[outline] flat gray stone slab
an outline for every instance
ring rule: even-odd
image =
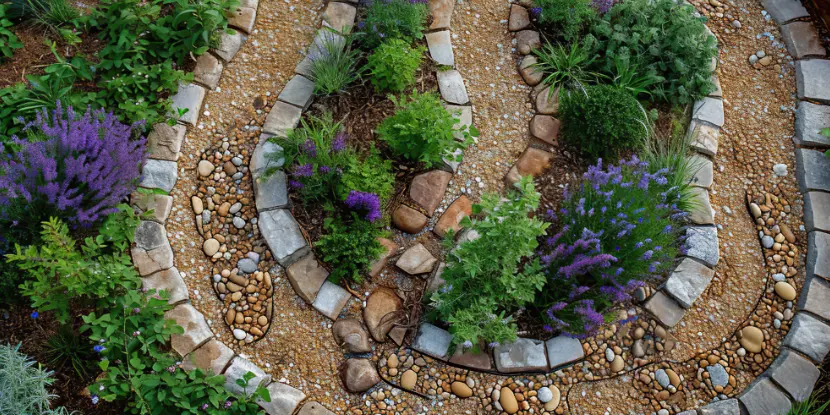
[[[511,373],[533,371],[546,371],[548,368],[548,364],[545,351],[545,343],[539,340],[524,338],[518,338],[515,342],[503,344],[496,347],[494,351],[494,358],[497,370],[503,373]]]
[[[166,231],[163,225],[159,223],[151,221],[141,221],[135,230],[134,239],[137,247],[145,250],[149,250],[160,247],[169,243],[167,237]]]
[[[686,240],[687,256],[698,259],[711,268],[715,267],[719,260],[719,248],[718,243],[717,228],[713,227],[690,227],[686,229]]]
[[[657,291],[644,305],[644,308],[654,315],[664,324],[670,327],[672,327],[678,323],[683,317],[685,315],[685,311],[677,302],[661,291]]]
[[[165,123],[158,123],[153,125],[153,130],[147,135],[148,149],[151,158],[160,160],[177,161],[186,132],[186,127],[182,125],[178,124],[171,126]]]
[[[665,286],[665,291],[678,301],[681,306],[688,309],[706,289],[714,276],[714,271],[706,266],[690,258],[684,258],[679,264],[666,281]]]
[[[410,347],[415,350],[433,357],[443,360],[447,359],[450,345],[452,340],[452,336],[449,332],[428,323],[422,323],[419,329],[415,340]]]
[[[148,159],[143,166],[141,178],[139,184],[140,187],[161,189],[169,193],[174,187],[178,177],[177,164],[175,161]]]
[[[196,62],[196,66],[193,71],[194,75],[194,81],[202,84],[212,90],[218,87],[223,69],[223,63],[216,57],[209,53],[205,53],[198,58]]]
[[[257,366],[248,360],[240,356],[235,356],[231,362],[230,366],[226,369],[225,374],[226,379],[225,383],[225,387],[229,392],[241,395],[247,394],[249,397],[255,391],[260,384],[266,385],[271,382],[271,376],[267,374]],[[253,373],[255,377],[248,381],[248,386],[244,389],[240,386],[236,384],[236,380],[244,377],[249,372]]]
[[[214,336],[203,315],[190,304],[181,304],[170,310],[165,313],[165,318],[175,320],[176,324],[184,329],[184,334],[173,334],[171,337],[171,347],[181,356],[185,356]]]
[[[805,310],[817,315],[824,319],[830,320],[830,282],[819,277],[808,277],[801,294],[798,299],[798,309]]]
[[[250,168],[256,178],[269,168],[281,168],[284,164],[285,160],[283,156],[276,160],[271,157],[283,152],[283,148],[277,144],[268,139],[260,141],[260,142],[255,149],[251,159]]]
[[[714,402],[698,409],[700,415],[741,415],[740,405],[737,399],[733,398]]]
[[[799,101],[796,114],[794,143],[801,145],[823,147],[830,147],[830,138],[823,136],[818,132],[823,128],[830,127],[830,106],[821,105],[803,101]]]
[[[285,86],[278,96],[278,100],[291,104],[304,110],[308,108],[313,100],[314,82],[300,75],[294,75]]]
[[[172,196],[159,194],[150,194],[139,192],[132,192],[130,200],[130,205],[139,212],[142,213],[152,211],[152,215],[149,219],[164,224],[168,218],[172,208],[173,200]]]
[[[168,303],[172,305],[185,301],[189,299],[188,289],[176,267],[160,271],[149,276],[142,278],[142,287],[148,289],[154,289],[158,292],[163,290],[167,292],[168,296]]]
[[[721,84],[718,75],[715,73],[713,73],[711,79],[711,80],[715,87],[714,91],[708,94],[709,97],[722,98],[723,94],[723,92]]]
[[[271,211],[259,212],[259,220],[258,224],[261,232],[275,258],[283,267],[287,267],[304,255],[310,250],[296,221],[289,211],[282,209]]]
[[[256,18],[256,8],[246,7],[241,5],[233,11],[228,19],[228,24],[233,27],[237,28],[248,35],[252,32]]]
[[[173,265],[173,254],[172,249],[169,244],[164,244],[166,245],[147,251],[135,246],[131,251],[133,262],[135,266],[138,270],[140,275],[144,277],[165,269],[170,269]]]
[[[692,205],[690,212],[689,218],[694,224],[701,225],[714,225],[714,212],[711,206],[709,194],[706,188],[692,187],[690,190]]]
[[[468,103],[469,99],[464,81],[460,73],[456,70],[450,70],[446,71],[441,71],[437,72],[437,77],[442,98],[446,101],[452,104],[456,104],[460,105]]]
[[[247,37],[237,30],[234,34],[229,34],[223,31],[220,35],[218,44],[212,52],[227,62],[231,62],[242,46],[247,41]]]
[[[777,414],[786,415],[791,408],[791,402],[784,392],[777,388],[769,378],[762,378],[752,383],[744,392],[739,399],[746,409],[747,415],[770,415]]]
[[[257,404],[269,415],[280,415],[293,414],[296,409],[306,396],[303,392],[288,385],[278,382],[274,382],[266,386],[271,398],[271,402],[265,402],[261,399],[257,399]]]
[[[310,79],[313,78],[312,63],[312,58],[307,55],[299,62],[295,68],[295,73],[303,76]]]
[[[804,219],[805,227],[808,232],[818,230],[826,232],[830,232],[830,194],[821,192],[808,192],[804,194],[805,203],[804,206]]]
[[[468,106],[464,106],[445,104],[445,108],[458,120],[454,127],[457,130],[463,130],[473,125],[472,107]],[[464,139],[463,135],[457,131],[454,135],[456,139],[460,141]]]
[[[709,159],[697,154],[695,154],[689,157],[689,167],[692,173],[691,182],[693,186],[701,187],[709,189],[713,183],[713,162]]]
[[[221,342],[213,338],[186,356],[182,360],[184,369],[189,371],[198,368],[207,373],[218,374],[223,373],[228,364],[235,355],[233,351]]]
[[[692,120],[687,133],[691,135],[689,138],[690,146],[693,150],[705,155],[714,156],[717,154],[720,129],[716,127]]]
[[[315,300],[319,291],[329,275],[329,272],[319,264],[312,252],[305,256],[287,268],[286,272],[290,283],[296,294],[309,303],[313,303]]]
[[[317,56],[324,56],[328,55],[330,47],[326,45],[337,46],[345,46],[345,38],[336,32],[328,28],[325,27],[320,29],[315,33],[315,37],[308,49],[308,55],[313,59]]]
[[[809,14],[799,0],[762,0],[761,2],[763,6],[771,16],[779,25],[794,19],[809,17]]]
[[[572,338],[565,336],[557,336],[546,341],[546,351],[550,370],[553,370],[575,362],[584,358],[584,351],[581,342],[577,339]]]
[[[819,40],[815,27],[809,22],[799,22],[786,23],[780,27],[783,38],[787,46],[787,50],[792,57],[796,59],[802,59],[806,57],[823,57],[827,55]]]
[[[693,119],[704,121],[720,127],[722,127],[724,123],[724,116],[723,101],[720,99],[707,97],[695,102],[693,112]]]
[[[336,320],[342,310],[346,305],[351,297],[351,295],[348,291],[336,284],[326,281],[319,290],[312,305],[316,310],[332,320]]]
[[[258,212],[271,209],[286,207],[289,203],[286,174],[281,170],[276,172],[266,179],[260,177],[254,181],[256,206]]]
[[[803,100],[806,99],[826,103],[830,103],[830,79],[827,75],[830,71],[830,60],[814,59],[804,60],[796,61],[796,72],[797,90],[798,98]]]
[[[285,137],[288,130],[296,128],[302,115],[302,110],[296,106],[280,101],[276,101],[266,118],[262,128],[264,132],[278,136]]]
[[[830,327],[821,321],[812,316],[805,313],[797,313],[793,321],[793,324],[788,334],[784,340],[783,345],[796,350],[802,353],[817,362],[821,362],[830,350]]]
[[[336,415],[327,409],[321,404],[317,402],[312,401],[304,404],[297,414],[298,415]]]
[[[808,248],[806,266],[806,270],[808,277],[813,276],[818,276],[830,280],[830,234],[815,232],[808,232]]]
[[[802,193],[816,190],[830,192],[830,158],[826,157],[822,151],[813,150],[804,148],[795,148],[797,177],[800,189]]]
[[[810,361],[787,349],[784,349],[775,360],[768,370],[772,379],[797,401],[801,402],[809,398],[820,375],[818,368]]]
[[[356,9],[354,6],[340,2],[329,2],[323,14],[323,21],[325,25],[339,32],[343,32],[347,28],[354,26],[356,14]]]
[[[197,124],[203,102],[206,95],[206,89],[199,85],[193,83],[185,84],[180,83],[178,91],[172,98],[172,114],[174,117],[179,115],[179,111],[186,109],[186,112],[178,118],[179,122],[193,125]]]
[[[445,30],[426,34],[426,39],[430,54],[433,60],[440,65],[454,66],[454,56],[451,39],[450,30]]]

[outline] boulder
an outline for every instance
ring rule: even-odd
[[[381,342],[386,341],[387,335],[394,325],[402,316],[403,303],[399,296],[392,289],[384,287],[380,287],[370,294],[366,302],[366,306],[363,311],[363,318],[372,336],[376,341]]]
[[[368,353],[372,351],[367,332],[358,320],[353,318],[337,320],[334,324],[332,329],[335,340],[340,346],[345,348],[348,353]]]
[[[360,393],[369,389],[381,381],[380,377],[371,360],[367,359],[359,359],[353,358],[348,360],[339,368],[339,374],[346,390],[353,393]]]

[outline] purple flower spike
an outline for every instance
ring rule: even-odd
[[[363,192],[352,190],[349,194],[345,201],[346,206],[353,210],[357,210],[366,212],[365,219],[371,222],[381,218],[380,200],[379,196],[373,193]]]

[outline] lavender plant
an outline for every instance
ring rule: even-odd
[[[595,332],[613,316],[608,311],[615,305],[630,300],[632,292],[650,279],[657,278],[673,265],[674,259],[683,249],[679,223],[687,214],[677,207],[684,189],[671,183],[671,172],[667,167],[654,171],[647,162],[642,162],[636,156],[615,166],[604,167],[601,160],[586,172],[582,182],[574,193],[566,189],[564,200],[558,212],[549,211],[548,216],[559,224],[559,231],[547,239],[542,250],[542,260],[547,276],[546,288],[536,299],[536,305],[545,310],[548,332],[560,331],[575,337],[582,338]]]
[[[364,3],[368,3],[365,16],[358,25],[360,41],[366,50],[372,50],[385,40],[390,39],[401,39],[408,44],[423,38],[428,13],[427,0],[365,0]]]

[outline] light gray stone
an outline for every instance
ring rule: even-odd
[[[703,407],[699,408],[699,415],[741,415],[740,405],[737,399],[727,399],[711,403]]]
[[[173,161],[148,159],[145,163],[142,169],[142,174],[139,185],[140,187],[161,189],[169,193],[174,187],[178,177],[177,168],[177,163]]]
[[[664,369],[658,369],[655,373],[655,379],[660,386],[664,388],[667,388],[670,384],[670,379],[667,373]]]
[[[740,401],[744,406],[748,415],[786,415],[791,408],[791,403],[785,394],[773,384],[773,382],[767,378],[761,378],[752,383],[739,398]]]
[[[692,175],[690,182],[694,186],[700,187],[708,189],[710,188],[713,182],[713,163],[710,159],[694,153],[689,159],[688,166]]]
[[[257,366],[248,360],[240,356],[235,356],[225,372],[225,387],[229,392],[237,394],[251,396],[256,389],[261,385],[268,385],[271,381],[271,376],[267,374]],[[246,389],[235,383],[237,379],[242,379],[249,371],[256,376],[249,380]]]
[[[706,367],[708,373],[713,386],[717,386],[726,387],[729,380],[729,376],[724,367],[720,364],[714,364]]]
[[[419,329],[414,342],[412,343],[411,348],[417,351],[442,360],[447,360],[448,353],[452,338],[452,335],[446,331],[428,323],[422,323]]]
[[[824,136],[819,133],[821,129],[830,127],[830,106],[816,104],[805,101],[799,101],[796,113],[794,142],[801,145],[823,147],[825,148],[830,147],[830,138]]]
[[[830,193],[816,192],[811,191],[804,194],[804,221],[805,227],[808,232],[818,230],[826,232],[830,232]]]
[[[661,291],[658,291],[645,303],[644,308],[657,317],[661,322],[667,326],[672,327],[678,323],[683,318],[685,311],[677,302]]]
[[[165,270],[163,270],[142,278],[142,287],[149,290],[154,289],[158,292],[163,290],[167,292],[168,296],[168,303],[172,305],[185,301],[189,299],[188,289],[177,268],[173,267]]]
[[[830,103],[830,79],[827,75],[830,71],[830,60],[814,59],[796,61],[796,72],[797,90],[798,98],[803,100],[806,99],[826,103]]]
[[[160,160],[177,161],[186,132],[186,127],[182,125],[178,124],[171,126],[166,123],[158,123],[153,125],[153,130],[147,135],[148,151],[151,158]]]
[[[761,3],[770,15],[779,25],[795,19],[809,17],[809,14],[799,0],[762,0]]]
[[[396,266],[405,272],[411,275],[416,275],[431,272],[437,263],[437,259],[420,243],[419,243],[407,249],[404,253],[396,262]]]
[[[814,231],[808,233],[808,243],[806,267],[807,276],[818,276],[830,281],[830,234]]]
[[[338,285],[325,281],[317,294],[312,306],[318,311],[332,320],[336,320],[342,310],[346,305],[351,297],[350,293]]]
[[[305,110],[309,107],[313,99],[314,83],[313,81],[300,75],[294,75],[285,86],[278,97],[279,100],[288,103]]]
[[[537,57],[530,55],[523,57],[519,65],[519,72],[525,82],[530,86],[536,86],[544,79],[544,73],[535,66],[537,62]]]
[[[193,72],[195,81],[204,85],[213,91],[218,86],[223,69],[223,65],[219,59],[210,53],[205,53],[198,58]]]
[[[306,396],[303,392],[288,385],[278,382],[274,382],[269,384],[266,388],[269,392],[271,400],[270,402],[266,402],[259,398],[256,401],[259,406],[264,409],[268,415],[288,415],[293,414],[296,409]]]
[[[139,213],[152,212],[152,216],[146,219],[155,221],[164,224],[168,218],[172,208],[173,200],[172,196],[159,194],[150,194],[137,191],[131,194],[130,205]]]
[[[830,349],[830,327],[821,321],[812,316],[805,313],[797,313],[793,321],[793,325],[784,340],[783,345],[799,351],[816,362],[821,362],[827,354]]]
[[[308,55],[312,60],[318,56],[326,56],[331,52],[329,51],[338,50],[345,46],[345,38],[341,35],[329,28],[323,27],[316,32],[314,40],[308,49]]]
[[[278,208],[282,208],[287,206],[289,202],[286,174],[281,170],[276,172],[266,179],[261,177],[254,180],[256,207],[258,212]]]
[[[206,95],[206,89],[199,85],[192,83],[186,84],[180,83],[178,91],[175,95],[171,97],[172,116],[178,116],[178,121],[182,123],[193,125],[197,124],[203,102]],[[179,116],[180,110],[187,110],[184,114]]]
[[[238,261],[237,266],[242,273],[251,274],[257,271],[257,263],[249,258],[244,258]]]
[[[690,201],[691,205],[689,218],[692,223],[699,225],[714,225],[714,212],[711,206],[709,194],[706,188],[692,187],[690,190],[691,199]]]
[[[282,154],[283,150],[280,146],[269,139],[261,140],[255,149],[251,159],[250,168],[256,178],[268,169],[273,168],[281,168],[284,164],[285,160],[282,156],[275,160],[274,157]]]
[[[259,212],[259,219],[258,223],[261,233],[265,239],[275,259],[284,267],[289,266],[304,255],[309,252],[310,248],[304,238],[299,226],[289,211],[281,209],[271,211]]]
[[[249,34],[253,31],[254,24],[256,19],[256,8],[245,7],[241,5],[231,12],[231,14],[228,19],[228,24],[231,26],[240,30],[244,33]]]
[[[131,251],[133,263],[141,276],[148,276],[159,271],[173,267],[173,254],[171,246],[168,243],[162,246],[149,251],[134,247]]]
[[[173,334],[170,341],[172,349],[176,351],[180,356],[185,356],[214,336],[203,315],[190,304],[181,304],[170,310],[165,313],[165,319],[173,319],[177,325],[181,326],[185,331],[181,334]]]
[[[719,249],[717,232],[717,228],[713,227],[688,227],[686,230],[686,240],[687,256],[698,259],[711,268],[715,267],[719,260]]]
[[[711,79],[715,87],[714,91],[708,94],[709,97],[722,98],[723,94],[723,92],[721,84],[718,75],[715,73],[713,73]]]
[[[564,366],[575,362],[584,358],[584,351],[581,342],[577,339],[572,338],[565,336],[557,336],[546,341],[546,350],[550,369],[554,370]]]
[[[274,104],[266,118],[262,128],[264,132],[278,136],[285,137],[288,130],[296,128],[302,116],[302,109],[290,104],[277,100]]]
[[[167,237],[166,231],[163,225],[159,223],[150,221],[141,221],[135,230],[134,237],[136,246],[144,250],[151,250],[162,246],[169,243]]]
[[[692,120],[688,130],[690,146],[693,150],[706,155],[713,156],[717,155],[720,128]]]
[[[182,361],[183,368],[188,371],[198,368],[207,373],[218,374],[223,373],[228,364],[234,356],[234,352],[221,342],[213,338],[186,356]]]
[[[307,55],[299,62],[295,68],[295,73],[303,76],[312,80],[313,76],[312,61],[312,56]]]
[[[702,264],[690,258],[684,258],[666,281],[665,286],[665,291],[678,301],[681,306],[688,309],[706,289],[714,276],[714,271]]]
[[[783,388],[795,401],[802,402],[809,398],[820,375],[818,368],[810,361],[790,350],[784,349],[775,360],[768,370],[768,372],[773,381]]]
[[[330,273],[318,263],[313,253],[310,253],[287,268],[287,276],[296,294],[306,301],[310,303],[314,302],[320,289]]]
[[[442,277],[443,272],[446,267],[446,263],[442,262],[436,267],[436,269],[429,281],[429,282],[425,290],[426,293],[430,294],[438,290],[446,284],[446,281]]]
[[[449,103],[461,105],[468,103],[469,99],[464,81],[460,73],[456,70],[438,71],[437,74],[439,88],[442,98]]]
[[[236,31],[232,34],[222,31],[219,36],[219,43],[213,51],[214,53],[226,62],[231,62],[234,57],[241,48],[243,44],[247,41],[247,37],[240,32]]]
[[[787,50],[792,57],[796,59],[802,59],[809,56],[820,57],[826,56],[826,52],[819,40],[815,27],[809,22],[800,22],[793,22],[780,26],[781,34],[787,46]]]
[[[503,373],[510,373],[534,371],[546,371],[548,368],[545,352],[545,343],[539,340],[524,338],[518,338],[515,342],[502,344],[494,348],[494,358],[497,370]]]
[[[804,148],[795,148],[796,160],[797,177],[800,189],[802,193],[815,190],[830,192],[830,158],[826,157],[823,152]]]
[[[329,2],[323,14],[323,21],[325,25],[339,32],[343,32],[346,29],[354,26],[356,14],[356,9],[354,6],[340,2]]]
[[[450,31],[447,30],[429,33],[425,36],[431,57],[438,65],[454,66],[454,56],[451,39]]]
[[[804,310],[814,314],[826,320],[830,320],[830,284],[828,281],[818,277],[808,277],[801,294],[798,299],[798,309]]]
[[[721,99],[706,97],[694,103],[693,119],[704,121],[719,127],[722,127],[724,123],[724,115],[723,102]]]

